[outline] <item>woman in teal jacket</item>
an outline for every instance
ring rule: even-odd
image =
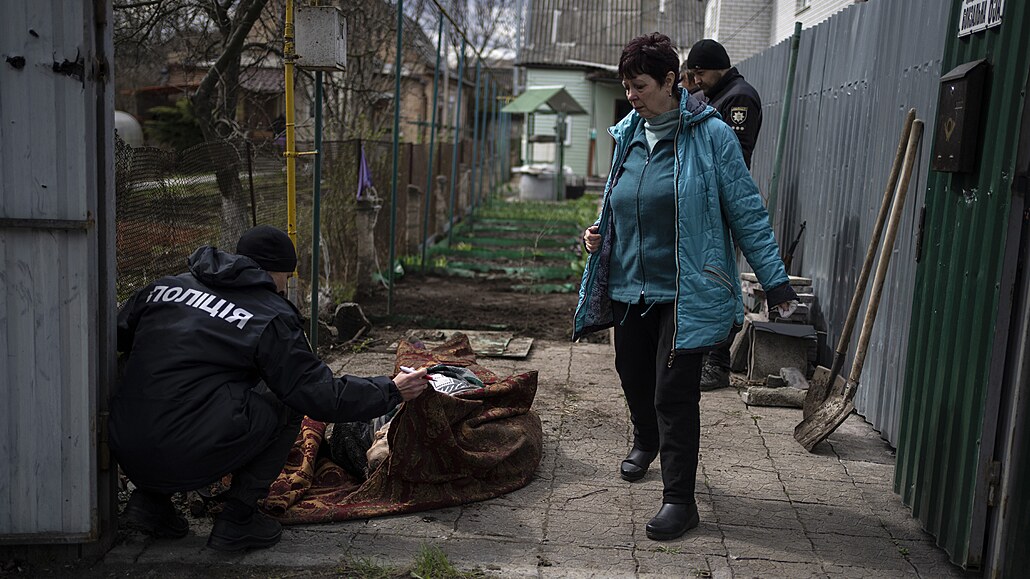
[[[702,354],[728,340],[733,326],[743,324],[744,312],[735,260],[735,243],[741,249],[767,292],[768,303],[787,315],[798,299],[789,284],[763,202],[744,162],[737,137],[713,108],[702,104],[679,88],[679,58],[668,36],[656,33],[631,40],[623,50],[618,71],[633,111],[608,131],[617,142],[599,219],[584,232],[584,246],[591,255],[584,272],[574,324],[574,340],[590,332],[615,326],[615,361],[634,425],[634,446],[620,468],[621,477],[629,482],[643,479],[650,464],[660,452],[664,487],[662,507],[646,526],[647,537],[658,540],[674,539],[699,523],[694,494],[700,435],[699,407]]]

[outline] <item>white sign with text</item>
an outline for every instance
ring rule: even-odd
[[[964,36],[985,30],[989,28],[1001,25],[1004,6],[1004,0],[963,0],[960,15],[958,37]]]

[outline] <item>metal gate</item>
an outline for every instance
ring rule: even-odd
[[[109,78],[111,57],[110,4],[101,0],[3,2],[0,21],[0,334],[0,518],[0,543],[59,543],[97,541],[110,518],[110,476],[99,462],[100,425],[111,369],[113,286],[113,95]]]

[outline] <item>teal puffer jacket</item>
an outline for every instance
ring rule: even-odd
[[[734,240],[741,249],[766,291],[771,306],[796,298],[790,287],[763,201],[742,157],[738,139],[714,109],[684,93],[680,105],[680,121],[675,137],[677,153],[675,165],[677,234],[675,259],[677,272],[675,351],[669,354],[706,351],[726,341],[734,324],[743,324],[744,311],[735,259]],[[614,322],[607,284],[611,246],[612,220],[609,196],[613,182],[619,172],[636,127],[643,119],[635,110],[608,130],[616,142],[613,164],[605,188],[602,208],[597,224],[602,237],[601,249],[590,256],[583,275],[574,322],[574,340],[588,333],[610,327]]]

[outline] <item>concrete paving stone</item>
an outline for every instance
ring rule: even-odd
[[[920,540],[901,540],[895,541],[900,551],[906,559],[918,572],[921,577],[945,578],[952,577],[968,577],[973,574],[967,574],[958,566],[950,562],[946,552],[935,546],[933,539],[928,534],[924,534],[924,538]]]
[[[195,565],[237,563],[244,559],[245,555],[221,552],[206,548],[207,534],[198,535],[192,533],[181,539],[155,541],[137,557],[135,563],[146,565],[173,565],[183,562],[188,562]],[[287,546],[295,540],[293,532],[284,529],[282,542]]]
[[[699,459],[707,468],[720,469],[728,469],[739,468],[775,472],[775,464],[768,456],[764,449],[741,449],[738,453],[727,449],[708,447],[702,444]]]
[[[845,466],[838,461],[831,458],[823,457],[799,456],[792,455],[788,456],[771,456],[771,461],[775,470],[792,476],[830,482],[836,481],[854,484],[854,482]]]
[[[626,440],[609,439],[601,437],[583,436],[577,437],[573,432],[564,436],[560,448],[562,452],[573,455],[585,462],[613,472],[617,472],[620,464],[630,449],[630,445]]]
[[[352,535],[356,533],[365,531],[371,520],[381,520],[379,519],[355,519],[345,521],[325,523],[294,525],[290,525],[286,527],[294,531],[304,531],[328,534]]]
[[[704,577],[710,574],[709,566],[706,554],[694,552],[681,545],[669,545],[656,543],[652,546],[638,546],[635,552],[637,563],[638,577]]]
[[[828,481],[808,478],[802,473],[780,472],[779,476],[788,495],[793,502],[813,503],[831,505],[850,505],[863,500],[861,491],[850,481]]]
[[[702,427],[701,434],[702,448],[712,448],[731,452],[735,450],[740,451],[745,449],[765,454],[767,450],[764,439],[755,431],[740,428],[715,426],[710,428]]]
[[[767,436],[763,438],[765,445],[771,456],[800,457],[822,457],[828,460],[839,461],[838,457],[833,451],[829,444],[823,443],[817,445],[811,453],[807,450],[791,436]]]
[[[137,559],[147,547],[148,542],[152,542],[147,537],[140,533],[131,532],[127,534],[123,542],[115,546],[103,556],[103,563],[108,564],[130,564],[135,563]]]
[[[637,564],[633,557],[632,549],[628,545],[617,548],[608,547],[582,546],[559,538],[540,546],[540,565],[538,569],[541,577],[602,577],[606,578],[635,577]]]
[[[553,509],[589,512],[601,512],[622,511],[629,512],[633,504],[633,496],[617,483],[613,482],[607,485],[603,482],[597,483],[586,483],[573,481],[566,483],[559,483],[555,485],[549,500]]]
[[[572,453],[562,446],[558,448],[554,472],[564,480],[587,479],[603,480],[605,478],[609,478],[612,471],[611,465]]]
[[[804,563],[754,559],[734,559],[731,557],[728,563],[734,578],[788,578],[792,579],[823,578],[828,577],[821,564],[816,562]]]
[[[460,571],[480,570],[489,576],[502,577],[537,577],[538,545],[536,541],[526,541],[495,539],[456,538],[436,545],[447,555],[449,561]]]
[[[715,520],[721,525],[725,524],[758,528],[779,529],[788,529],[802,532],[804,528],[793,505],[787,501],[757,499],[749,496],[712,495],[710,499],[713,506]]]
[[[848,567],[862,567],[876,571],[891,572],[903,572],[913,569],[903,555],[900,547],[888,537],[863,537],[842,535],[830,533],[818,533],[808,532],[808,537],[812,542],[814,550],[826,564],[838,565]]]
[[[707,558],[710,574],[710,576],[703,579],[733,579],[733,572],[729,562],[729,556],[708,556]]]
[[[795,503],[793,506],[799,519],[808,533],[836,534],[847,536],[875,537],[890,538],[890,535],[876,515],[862,503],[847,505],[826,505],[806,503]]]
[[[845,460],[841,462],[847,470],[852,479],[858,484],[866,484],[892,491],[895,469],[895,465],[893,461],[888,464],[872,462],[852,460]]]
[[[611,344],[605,343],[573,342],[575,343],[570,343],[572,351],[579,355],[607,357],[614,357],[614,350]],[[554,343],[561,344],[559,342]]]
[[[889,464],[895,461],[894,451],[884,439],[866,422],[858,414],[851,414],[842,425],[827,438],[826,442],[842,460],[859,460]]]
[[[513,506],[509,504],[498,504],[488,501],[466,505],[462,509],[462,513],[454,525],[456,537],[493,537],[518,540],[531,540],[538,541],[543,539],[547,509],[545,504],[536,507],[524,506]]]
[[[602,444],[610,448],[618,447],[618,453],[622,454],[629,451],[627,441],[625,425],[622,421],[591,413],[586,415],[573,415],[567,416],[562,425],[563,442],[566,446],[578,444]]]
[[[911,509],[903,503],[900,497],[892,492],[885,491],[882,487],[859,484],[857,486],[862,493],[863,502],[880,521],[882,525],[894,539],[933,542],[933,537],[922,528],[920,521],[912,516]]]
[[[746,406],[757,427],[765,434],[776,434],[792,436],[795,426],[804,419],[801,409],[793,408],[771,407]]]
[[[838,565],[824,562],[823,568],[831,579],[870,579],[881,578],[888,579],[914,577],[920,577],[937,579],[935,576],[922,576],[915,569],[905,570],[893,570],[887,571],[880,569],[874,569],[863,567]]]
[[[734,467],[727,468],[716,466],[706,465],[704,473],[706,477],[706,484],[710,487],[713,494],[740,496],[746,496],[758,499],[775,500],[788,500],[783,485],[775,471],[765,471],[754,468]]]
[[[349,559],[347,554],[353,537],[349,535],[335,534],[324,534],[292,530],[289,534],[284,531],[283,538],[275,548],[247,551],[235,565],[240,566],[269,566],[303,568],[332,566],[344,563]]]
[[[638,550],[674,549],[678,552],[682,553],[727,556],[728,552],[724,543],[724,535],[719,525],[706,513],[701,512],[699,525],[678,538],[667,541],[654,541],[646,538],[646,524],[659,508],[657,504],[654,508],[646,511],[645,516],[639,517],[635,525],[637,541],[636,546]]]
[[[419,537],[411,537],[400,535],[382,534],[374,532],[362,532],[355,535],[345,555],[350,560],[364,561],[371,564],[399,569],[410,567],[423,546],[442,546],[443,540],[429,540]]]
[[[500,496],[491,499],[487,502],[499,505],[512,506],[527,506],[537,508],[545,508],[553,492],[553,482],[548,475],[548,478],[536,477],[528,484],[522,488]]]
[[[741,526],[719,524],[724,536],[723,540],[730,558],[731,567],[737,561],[745,559],[765,560],[781,562],[810,563],[817,563],[819,559],[804,531],[785,529],[763,529]]]
[[[602,547],[620,549],[633,544],[635,527],[628,514],[617,509],[611,509],[605,512],[596,512],[560,510],[551,507],[548,511],[546,538],[550,543],[562,542],[566,544],[594,548]],[[643,530],[641,525],[641,536]]]
[[[368,531],[413,537],[421,537],[434,540],[443,539],[453,534],[456,528],[456,521],[463,516],[463,507],[451,507],[447,508],[383,517],[377,517],[368,520],[364,530]],[[351,527],[353,533],[361,529]]]

